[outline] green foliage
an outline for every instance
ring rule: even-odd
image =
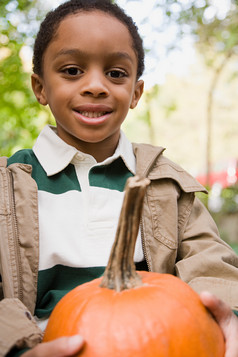
[[[35,5],[36,1],[30,1],[24,0],[20,1],[7,1],[5,0],[0,2],[0,11],[1,15],[0,20],[0,81],[1,79],[0,94],[0,155],[10,155],[18,149],[22,148],[31,147],[39,132],[46,123],[52,121],[48,111],[41,108],[37,102],[31,89],[30,80],[30,74],[24,68],[21,56],[21,52],[23,48],[28,42],[33,43],[32,38],[34,31],[30,21],[36,20],[39,13],[35,12],[35,18],[30,20],[30,10]],[[23,23],[19,20],[25,21],[23,27],[19,26]]]
[[[163,31],[166,26],[172,25],[176,27],[178,39],[183,38],[188,35],[192,35],[197,47],[204,57],[204,58],[208,66],[213,66],[221,56],[226,57],[228,53],[237,54],[238,52],[238,4],[237,0],[230,0],[230,4],[222,1],[221,2],[212,0],[192,0],[188,1],[180,0],[155,0],[155,8],[160,8],[164,14],[164,20],[162,25],[156,29],[158,32]],[[167,49],[169,50],[175,47],[179,47],[179,41],[174,41],[174,44]]]
[[[236,185],[237,186],[233,186],[223,189],[221,193],[221,198],[223,202],[222,208],[222,212],[227,213],[229,213],[238,212],[238,186]]]
[[[230,245],[232,248],[236,253],[238,256],[238,243],[230,243]]]
[[[142,121],[150,128],[152,128],[151,115],[151,113],[153,102],[157,99],[159,91],[159,87],[158,85],[154,85],[153,87],[143,93],[143,95],[142,100],[144,105],[140,108],[140,110],[137,114],[137,118]]]
[[[220,198],[222,203],[220,211],[216,214],[215,215],[227,214],[232,213],[238,212],[238,185],[234,185],[226,188],[221,189]],[[209,197],[211,194],[211,189],[207,188],[208,192],[208,195],[203,193],[196,193],[197,197],[201,200],[206,207],[209,207],[208,200],[209,202]]]
[[[216,212],[210,210],[211,215],[216,223],[217,227],[218,227],[221,238],[229,244],[238,255],[237,227],[236,220],[237,222],[238,206],[238,185],[234,185],[223,189],[222,190],[219,197],[219,201],[221,205],[220,209]],[[209,190],[209,194],[207,195],[201,193],[197,193],[198,198],[202,201],[209,210],[209,200],[212,191]]]
[[[237,1],[231,0],[231,3],[226,13],[222,14],[214,8],[214,1],[210,0],[203,1],[193,0],[181,7],[177,21],[180,26],[180,33],[183,34],[188,32],[194,35],[194,39],[199,49],[206,59],[207,63],[212,65],[219,55],[226,55],[230,52],[236,54],[238,50],[238,6]]]
[[[196,195],[203,204],[208,208],[208,198],[209,198],[208,194],[207,194],[201,192],[197,192]],[[208,191],[209,193],[209,190]]]

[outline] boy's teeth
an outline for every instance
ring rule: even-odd
[[[80,111],[80,114],[86,117],[93,118],[101,117],[102,116],[106,114],[106,112],[92,112],[84,111]]]

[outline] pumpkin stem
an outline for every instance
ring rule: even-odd
[[[126,183],[125,194],[119,219],[115,240],[113,245],[111,251],[107,267],[106,268],[100,286],[118,291],[133,288],[142,285],[141,277],[137,274],[134,262],[134,253],[136,241],[138,233],[144,197],[146,189],[150,182],[150,180],[146,178],[140,178],[137,176],[129,178]]]

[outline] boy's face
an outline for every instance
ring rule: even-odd
[[[121,125],[127,115],[129,108],[134,108],[137,104],[143,91],[143,81],[136,81],[137,67],[137,58],[132,45],[132,40],[127,27],[115,18],[99,11],[82,12],[65,18],[61,23],[54,38],[46,50],[43,60],[43,78],[33,73],[32,80],[32,86],[38,101],[43,105],[49,105],[56,120],[58,134],[64,141],[82,151],[93,155],[97,161],[101,161],[113,153],[118,142]]]

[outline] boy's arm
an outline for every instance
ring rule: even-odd
[[[65,357],[75,355],[82,347],[84,342],[82,337],[78,335],[60,338],[51,342],[41,343],[43,334],[30,313],[24,305],[17,299],[3,299],[0,303],[0,357],[8,356],[13,357],[21,356],[28,357],[40,356],[59,357]]]
[[[211,292],[229,305],[233,310],[238,310],[238,257],[228,244],[221,239],[215,223],[210,214],[201,202],[196,197],[193,207],[179,243],[178,254],[178,259],[176,263],[176,275],[191,286],[194,290],[200,293],[205,290]]]
[[[6,356],[9,351],[14,347],[21,348],[29,347],[31,348],[37,344],[42,341],[42,331],[40,330],[31,314],[25,306],[21,303],[19,299],[11,299],[6,298],[0,301],[0,357]]]

